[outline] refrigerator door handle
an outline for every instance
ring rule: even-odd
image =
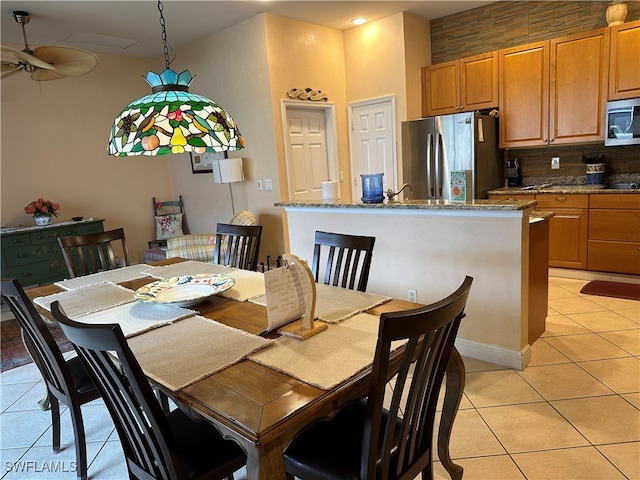
[[[434,197],[436,199],[442,199],[442,135],[439,133],[436,134],[435,159],[435,176],[433,184],[435,192]]]
[[[427,144],[426,169],[426,178],[428,193],[428,198],[434,198],[432,175],[433,151],[433,135],[429,133],[426,140]]]

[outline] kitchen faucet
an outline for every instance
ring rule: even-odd
[[[408,187],[411,194],[412,192],[413,194],[413,190],[411,185],[407,183],[404,183],[402,187],[401,187],[399,191],[394,193],[392,189],[388,189],[386,192],[389,201],[390,201],[396,196],[400,194],[404,189]]]

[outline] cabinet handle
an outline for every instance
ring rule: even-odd
[[[560,202],[563,202],[567,200],[567,198],[565,197],[556,197],[556,200]]]
[[[18,256],[18,258],[24,258],[27,256],[22,253],[19,253]]]
[[[14,239],[12,241],[13,244],[16,244],[21,243],[20,240]]]
[[[28,277],[29,275],[29,273],[27,272],[22,272],[22,277]]]

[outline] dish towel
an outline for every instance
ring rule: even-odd
[[[133,291],[110,282],[102,282],[46,296],[34,298],[33,302],[46,310],[51,311],[51,305],[54,301],[58,300],[67,316],[72,319],[120,305],[133,302]]]

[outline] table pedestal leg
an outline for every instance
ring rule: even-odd
[[[463,468],[452,461],[450,457],[449,444],[454,421],[463,393],[466,375],[463,361],[457,349],[454,347],[446,369],[446,387],[437,440],[438,456],[443,466],[449,474],[452,480],[461,480],[463,475]]]

